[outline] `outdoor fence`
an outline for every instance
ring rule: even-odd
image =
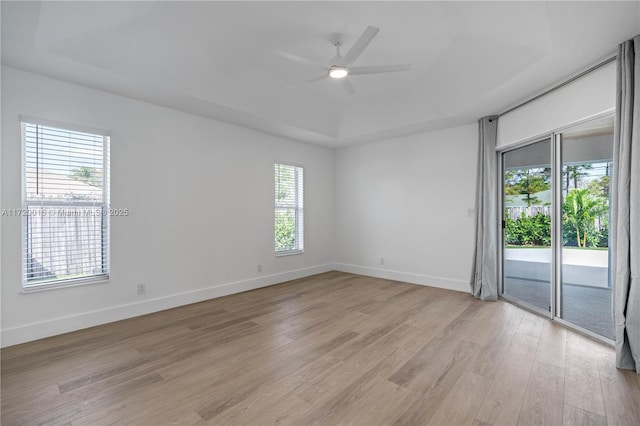
[[[26,241],[26,259],[25,272],[27,281],[87,275],[100,273],[104,263],[103,254],[103,217],[100,210],[93,207],[78,207],[64,208],[45,206],[31,206],[26,221],[25,237]]]
[[[530,206],[528,207],[506,207],[506,214],[510,219],[515,220],[521,217],[523,213],[528,217],[534,216],[540,213],[546,216],[551,216],[551,206]]]

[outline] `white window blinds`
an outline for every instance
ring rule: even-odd
[[[23,149],[23,209],[24,223],[23,258],[23,289],[31,289],[73,284],[89,279],[108,278],[109,268],[109,141],[108,135],[69,130],[40,124],[30,121],[22,121]]]
[[[304,248],[304,219],[303,210],[304,202],[303,197],[304,193],[303,188],[303,168],[289,165],[276,163],[275,166],[275,251],[278,255],[301,253]]]

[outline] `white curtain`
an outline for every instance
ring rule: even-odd
[[[617,90],[616,115],[614,137],[614,169],[612,185],[612,204],[611,208],[612,224],[613,271],[612,280],[614,287],[614,314],[616,337],[616,364],[618,368],[631,369],[640,374],[640,35],[619,45],[617,61]]]
[[[496,301],[498,296],[497,289],[497,220],[498,216],[497,205],[497,174],[496,147],[498,118],[495,116],[479,119],[479,138],[475,212],[475,247],[470,285],[472,294],[482,300]]]

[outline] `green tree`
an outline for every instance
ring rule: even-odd
[[[587,247],[588,242],[593,246],[597,246],[599,240],[599,236],[595,226],[595,219],[604,215],[607,211],[606,202],[604,198],[592,195],[587,189],[574,189],[567,194],[563,203],[563,227],[569,226],[573,229],[578,247]]]
[[[573,165],[568,165],[563,167],[563,179],[565,183],[565,189],[568,193],[570,187],[570,183],[574,183],[573,184],[574,189],[577,189],[580,183],[582,177],[589,175],[586,171],[592,169],[592,165],[588,163],[585,164]]]
[[[291,167],[276,164],[275,172],[276,180],[275,198],[276,203],[275,222],[275,245],[276,251],[281,251],[292,250],[296,248],[296,221],[295,217],[296,195],[296,185],[294,171]]]
[[[518,169],[505,171],[505,187],[504,189],[505,195],[524,195],[528,207],[535,204],[539,204],[540,200],[534,194],[550,189],[550,176],[551,178],[550,168],[530,168],[526,169]]]
[[[91,186],[100,187],[102,186],[102,177],[100,173],[93,167],[82,166],[73,170],[71,176],[72,179],[86,183]]]
[[[588,183],[587,187],[586,187],[589,193],[595,196],[603,197],[608,200],[609,196],[610,176],[605,175]]]
[[[291,250],[295,249],[296,246],[295,241],[296,236],[295,229],[295,213],[291,210],[278,210],[275,215],[275,247],[276,251]]]

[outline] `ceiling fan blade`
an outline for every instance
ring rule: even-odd
[[[325,65],[321,64],[300,56],[283,51],[276,52],[281,56],[292,61],[308,65],[321,70],[326,70],[329,68]]]
[[[355,95],[356,93],[356,89],[348,78],[344,78],[343,80],[342,78],[342,83],[343,87],[348,94],[351,95]]]
[[[351,67],[349,69],[349,75],[358,75],[373,74],[382,73],[397,72],[408,71],[412,68],[410,64],[403,64],[401,65],[393,65],[373,66]]]
[[[350,49],[344,56],[338,65],[343,66],[349,66],[356,60],[369,44],[379,31],[379,28],[371,26],[369,26],[363,33]]]
[[[288,90],[294,88],[304,85],[312,83],[326,78],[328,76],[326,75],[321,75],[323,76],[318,76],[311,79],[306,80],[290,85],[284,87],[284,89]]]

